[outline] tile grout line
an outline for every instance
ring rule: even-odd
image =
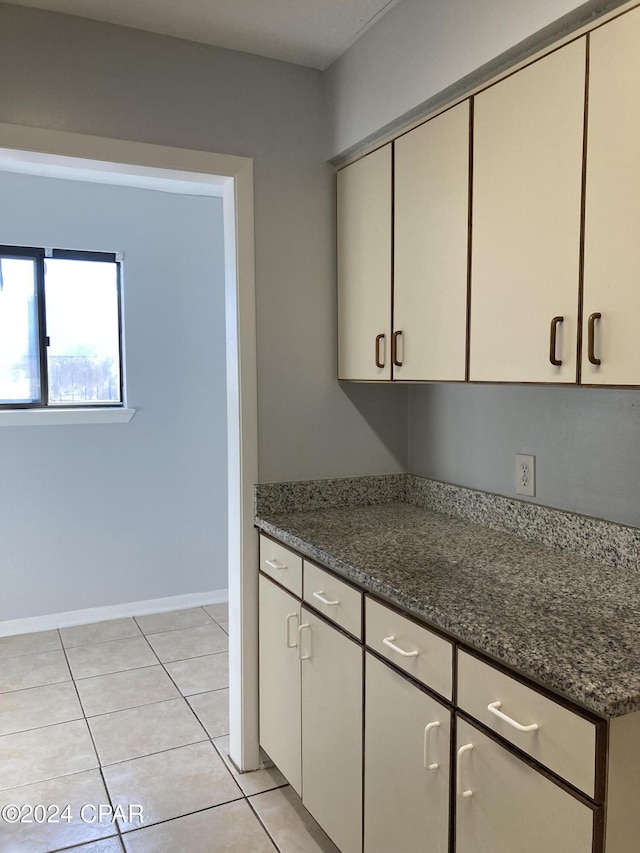
[[[167,665],[188,660],[197,660],[202,657],[210,657],[217,654],[228,654],[228,648],[189,657],[163,662],[160,658],[144,631],[133,637],[116,638],[116,641],[122,639],[138,639],[143,636],[157,662],[145,666],[94,675],[76,677],[71,667],[68,652],[73,649],[113,642],[115,640],[105,640],[98,643],[87,643],[83,645],[65,647],[59,629],[55,629],[60,644],[59,648],[46,650],[49,652],[62,652],[70,677],[64,681],[57,681],[46,684],[25,687],[12,691],[4,691],[8,693],[17,692],[62,684],[68,684],[71,680],[78,703],[81,715],[71,720],[64,720],[44,726],[37,726],[31,729],[24,729],[19,732],[10,732],[6,734],[16,734],[55,726],[80,720],[84,721],[89,735],[97,762],[97,768],[89,768],[84,771],[75,771],[50,778],[53,780],[70,777],[83,772],[90,772],[95,769],[98,771],[113,814],[113,802],[103,771],[103,767],[90,724],[90,720],[102,716],[127,710],[131,710],[178,699],[182,699],[198,724],[202,729],[205,736],[203,740],[196,741],[191,744],[184,744],[155,752],[149,753],[145,756],[136,756],[104,766],[106,767],[113,766],[140,758],[184,748],[188,746],[206,742],[210,743],[215,753],[222,762],[228,775],[233,781],[238,793],[238,797],[201,809],[151,824],[152,826],[164,823],[214,808],[243,799],[249,801],[250,794],[245,793],[214,740],[213,736],[209,733],[195,710],[190,706],[189,698],[229,689],[228,685],[185,695],[169,671]],[[121,672],[134,672],[140,669],[148,669],[157,665],[161,666],[168,678],[179,694],[171,699],[165,699],[148,702],[128,708],[119,709],[119,711],[112,711],[105,714],[98,714],[88,717],[78,689],[78,682],[117,674]],[[108,832],[111,827],[115,831],[111,834],[98,839],[93,839],[81,843],[92,843],[109,838],[118,838],[120,843],[125,850],[123,833],[117,820],[109,827],[105,827]],[[277,850],[278,848],[255,811],[249,803],[252,812],[258,820]],[[228,633],[216,620],[211,614],[207,613],[207,617],[228,637]],[[28,652],[28,653],[3,660],[7,660],[28,657],[34,654],[43,654],[47,652]],[[63,848],[58,848],[50,853],[60,853],[64,850],[72,850],[77,844]],[[167,633],[185,629],[177,628],[166,631],[158,631],[154,634]],[[18,786],[11,786],[17,788],[50,780],[46,779],[35,783],[31,782]],[[126,835],[136,831],[132,829],[125,833]],[[138,625],[136,618],[132,617],[136,625]],[[284,786],[275,785],[274,789]],[[224,735],[215,735],[219,738]],[[224,736],[228,737],[228,731]],[[202,627],[200,626],[188,626],[192,627]],[[138,827],[142,829],[146,827]]]
[[[275,849],[279,853],[281,853],[280,849],[271,833],[255,808],[249,797],[245,797],[247,803],[249,807],[273,845]]]
[[[114,815],[114,810],[112,798],[104,776],[101,759],[98,751],[90,724],[85,712],[75,679],[66,650],[63,646],[66,661],[72,676],[72,681],[76,694],[96,757],[98,764],[98,770],[107,799],[111,810],[111,814]],[[116,829],[117,837],[120,838],[122,848],[126,850],[117,820],[114,820],[111,825]],[[62,643],[61,635],[60,639]]]

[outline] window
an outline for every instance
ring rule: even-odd
[[[0,246],[0,408],[17,408],[123,406],[123,390],[121,318],[121,263],[114,253],[88,252],[7,246]]]

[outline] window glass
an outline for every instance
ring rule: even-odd
[[[45,259],[45,289],[47,333],[48,339],[47,356],[50,405],[79,405],[121,402],[118,264],[114,262],[60,258]]]
[[[40,380],[38,315],[37,304],[37,263],[35,259],[0,256],[0,403],[23,404],[40,402]]]

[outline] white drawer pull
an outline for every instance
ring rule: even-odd
[[[270,560],[266,560],[266,565],[275,570],[282,570],[287,568],[287,564],[284,563],[274,558],[274,559]]]
[[[424,768],[435,772],[439,767],[439,763],[430,763],[429,756],[430,732],[440,726],[440,721],[434,721],[426,725],[424,732],[423,754],[424,756]]]
[[[516,729],[521,732],[531,732],[538,731],[539,727],[538,724],[534,723],[530,725],[524,726],[511,718],[499,710],[503,704],[499,701],[489,704],[487,710]]]
[[[457,754],[457,791],[458,795],[467,798],[473,796],[473,792],[470,788],[465,790],[462,781],[462,757],[467,752],[473,750],[474,746],[471,743],[461,746]]]
[[[310,623],[306,623],[299,626],[298,631],[298,655],[300,661],[305,661],[311,659],[311,643],[309,643],[309,653],[305,655],[302,652],[302,633],[304,629],[309,629],[310,633]]]
[[[402,649],[394,643],[395,637],[391,636],[383,639],[383,644],[387,646],[399,654],[404,657],[413,657],[418,656],[419,652],[417,650],[407,651]]]
[[[292,619],[299,619],[298,614],[296,613],[292,613],[287,615],[286,620],[286,644],[288,649],[297,648],[297,640],[294,644],[290,642],[290,623]],[[297,631],[296,634],[297,637]]]
[[[314,593],[312,595],[322,603],[329,606],[335,606],[340,604],[339,600],[331,600],[327,599],[324,595],[324,591],[322,590],[312,592]]]

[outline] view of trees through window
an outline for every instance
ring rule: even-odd
[[[98,404],[115,405],[122,403],[120,344],[119,266],[114,256],[54,251],[52,257],[44,257],[44,250],[0,248],[0,405],[40,406],[89,405]],[[18,256],[20,252],[29,253],[26,257]]]

